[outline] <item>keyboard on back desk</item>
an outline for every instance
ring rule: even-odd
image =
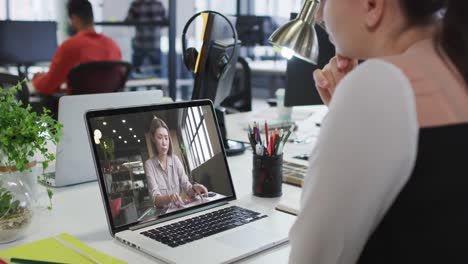
[[[215,211],[168,225],[145,231],[140,233],[143,235],[172,247],[176,247],[193,241],[219,233],[266,217],[268,216],[256,212],[236,206],[232,206]]]

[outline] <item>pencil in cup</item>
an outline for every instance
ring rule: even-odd
[[[283,155],[281,154],[273,156],[263,155],[259,155],[253,154],[253,167],[252,171],[253,181],[252,189],[255,196],[264,197],[278,197],[282,195],[282,173]]]
[[[249,123],[248,130],[248,139],[252,149],[254,155],[264,155],[273,156],[282,154],[284,149],[284,145],[286,144],[293,129],[292,126],[286,134],[282,128],[279,132],[277,128],[270,134],[269,134],[267,122],[265,120],[264,129],[265,135],[265,139],[263,142],[261,136],[259,123],[255,122],[254,123],[252,128]]]

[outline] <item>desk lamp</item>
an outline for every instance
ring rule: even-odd
[[[314,30],[315,16],[320,5],[320,0],[305,0],[304,4],[297,18],[287,23],[280,27],[269,37],[269,41],[275,48],[280,50],[282,56],[289,59],[294,56],[316,65],[318,61],[318,41],[315,29]],[[323,27],[323,23],[318,25]]]

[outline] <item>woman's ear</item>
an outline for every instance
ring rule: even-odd
[[[385,6],[385,1],[387,0],[363,0],[362,2],[364,6],[365,21],[367,28],[371,29],[375,29],[380,23],[383,18],[383,14]]]

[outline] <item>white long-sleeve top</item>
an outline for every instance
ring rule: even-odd
[[[303,188],[300,213],[289,234],[291,244],[290,263],[311,263],[315,264],[356,263],[367,240],[409,178],[416,160],[418,133],[418,125],[415,100],[411,85],[406,76],[394,65],[381,60],[369,60],[347,75],[338,85],[329,108],[329,112],[322,125],[320,136],[310,158],[310,164]]]

